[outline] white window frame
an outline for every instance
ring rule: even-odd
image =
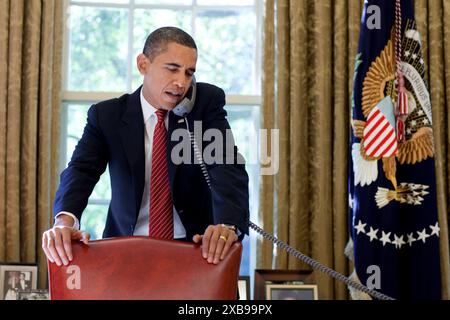
[[[71,4],[76,4],[94,7],[123,8],[128,8],[132,13],[134,9],[190,9],[193,13],[192,17],[193,35],[195,39],[195,18],[197,14],[197,0],[193,0],[193,4],[188,6],[160,5],[138,5],[132,0],[127,4],[120,4],[108,3],[100,1],[96,2],[87,2],[71,0],[64,0],[64,11],[66,14],[66,23],[63,29],[63,45],[62,104],[80,103],[89,104],[118,97],[127,92],[96,92],[74,91],[68,90],[68,74],[70,35],[69,31],[67,27],[69,9]],[[257,34],[255,46],[260,49],[255,52],[255,67],[254,82],[256,86],[261,82],[262,41],[262,31],[264,0],[255,0],[256,22],[256,26]],[[259,94],[255,95],[232,95],[226,94],[226,103],[228,108],[232,108],[236,105],[243,106],[247,105],[252,106],[261,106],[262,100],[260,88],[255,88]],[[128,29],[127,86],[128,93],[133,91],[131,80],[134,60],[131,56],[133,53],[133,20],[134,14],[129,14]],[[61,171],[65,168],[67,161],[66,157],[67,153],[67,148],[66,144],[67,138],[66,131],[62,130],[60,145],[61,149],[59,163]],[[221,6],[214,5],[206,7],[210,10],[223,10],[249,8],[254,6]],[[256,254],[250,255],[250,276],[253,283],[253,275],[251,271],[255,269],[256,263]],[[67,128],[67,108],[64,108],[61,118],[61,128]],[[255,253],[256,243],[256,235],[250,232],[250,242],[251,252]],[[108,205],[109,200],[95,199],[89,199],[89,204]],[[256,217],[251,217],[252,221],[256,220]]]

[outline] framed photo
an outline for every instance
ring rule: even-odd
[[[314,275],[313,271],[309,270],[287,270],[259,269],[255,269],[254,296],[254,300],[266,300],[266,286],[269,284],[292,285],[315,284]]]
[[[34,289],[35,290],[23,291],[19,291],[18,294],[18,300],[50,300],[49,298],[49,294],[48,290]]]
[[[2,264],[0,267],[0,300],[17,300],[19,291],[27,291],[31,290],[36,289],[37,285],[37,272],[38,270],[37,265],[27,264]]]
[[[239,276],[238,282],[239,300],[250,300],[250,276]]]
[[[286,284],[266,284],[266,294],[267,300],[318,300],[318,289],[317,285],[309,284],[300,284],[296,285]]]

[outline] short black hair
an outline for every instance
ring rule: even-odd
[[[186,32],[181,29],[174,27],[164,27],[157,29],[151,33],[147,38],[143,49],[143,53],[151,60],[152,60],[158,55],[167,50],[167,44],[173,42],[197,50],[196,44],[193,38]]]

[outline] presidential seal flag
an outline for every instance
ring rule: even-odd
[[[421,51],[420,36],[414,21],[413,0],[367,0],[364,5],[362,16],[358,52],[355,63],[351,118],[352,129],[350,143],[349,195],[350,217],[349,221],[355,269],[352,278],[395,299],[441,299],[441,287],[439,245],[439,227],[437,211],[432,117],[430,98],[425,75],[425,64]],[[351,290],[352,297],[358,299],[371,299],[366,294]]]

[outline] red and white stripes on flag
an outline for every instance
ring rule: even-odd
[[[363,132],[363,143],[366,155],[374,158],[394,156],[397,150],[397,139],[395,129],[386,118],[378,107],[374,107],[367,118],[366,126]]]
[[[398,113],[401,115],[407,115],[408,113],[408,98],[407,94],[403,89],[402,91],[398,93]]]

